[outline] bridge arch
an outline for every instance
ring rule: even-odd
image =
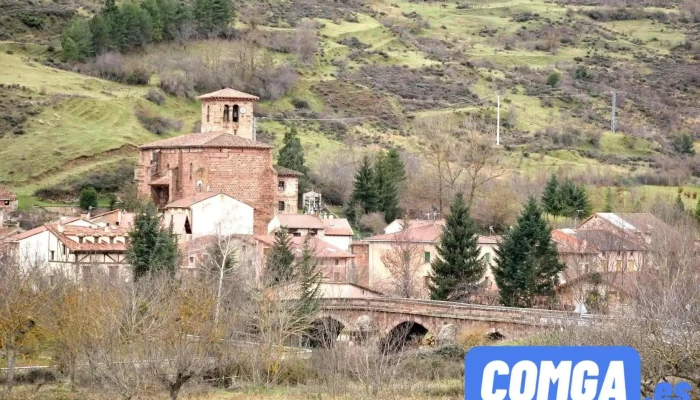
[[[340,319],[332,316],[322,316],[317,319],[312,321],[303,338],[303,343],[305,347],[316,348],[331,348],[338,339],[342,331],[350,327]]]
[[[381,350],[385,353],[393,353],[398,352],[407,347],[415,347],[419,346],[421,341],[429,331],[427,327],[420,323],[412,320],[406,320],[397,324],[387,332],[385,336],[380,341]]]

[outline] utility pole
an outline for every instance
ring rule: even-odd
[[[497,133],[496,142],[497,146],[500,145],[500,94],[497,92],[495,92],[497,99]]]
[[[614,134],[616,131],[616,93],[614,90],[612,93],[612,101],[611,122],[611,130]]]

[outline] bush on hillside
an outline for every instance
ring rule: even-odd
[[[145,108],[137,108],[135,112],[136,117],[145,129],[155,134],[160,135],[173,131],[180,131],[182,128],[182,121],[160,116]]]
[[[166,99],[165,95],[161,90],[155,89],[150,89],[145,96],[146,99],[158,105],[162,105],[164,104]]]
[[[82,189],[80,193],[79,200],[79,205],[81,209],[87,210],[91,208],[96,208],[98,204],[97,191],[92,187],[87,187]]]
[[[561,78],[561,74],[557,72],[552,72],[548,77],[547,81],[547,85],[554,87],[558,86],[559,83]]]
[[[77,64],[74,69],[78,72],[121,83],[136,85],[148,85],[152,73],[143,63],[137,62],[131,63],[127,63],[121,54],[117,52],[110,52],[101,55],[94,60],[84,64]]]

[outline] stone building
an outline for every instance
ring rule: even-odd
[[[1,209],[8,212],[17,210],[18,206],[18,200],[16,196],[3,186],[0,186],[0,213],[2,213]]]
[[[277,213],[297,213],[296,202],[290,200],[298,197],[298,177],[287,170],[280,175],[274,164],[273,147],[255,140],[253,104],[257,97],[230,89],[224,89],[198,97],[202,102],[202,132],[165,139],[141,146],[135,173],[135,179],[140,196],[151,199],[162,211],[168,204],[201,192],[223,193],[255,209],[254,230],[256,234],[267,234],[267,224]],[[284,182],[285,190],[280,194],[280,182]],[[284,210],[281,210],[280,201],[285,201]]]

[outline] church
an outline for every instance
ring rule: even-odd
[[[266,234],[269,221],[278,214],[297,214],[298,184],[301,173],[274,165],[275,157],[272,146],[256,141],[255,132],[254,104],[259,97],[227,88],[197,97],[201,102],[201,132],[169,138],[140,146],[135,175],[139,196],[150,200],[162,211],[184,202],[194,203],[208,194],[222,194],[248,206],[253,209],[253,234]],[[184,220],[178,220],[174,230],[191,234],[194,216],[185,216]]]

